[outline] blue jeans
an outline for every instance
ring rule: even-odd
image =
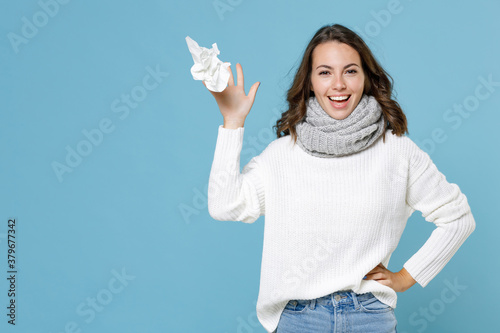
[[[290,300],[287,304],[281,315],[276,331],[276,333],[294,333],[298,332],[309,333],[371,333],[397,333],[396,327],[397,322],[393,308],[379,301],[372,293],[357,294],[350,290],[345,291],[340,291],[312,300]]]

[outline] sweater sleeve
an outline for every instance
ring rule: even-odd
[[[406,198],[406,202],[412,209],[420,211],[427,222],[433,222],[436,226],[428,239],[424,244],[403,266],[423,288],[442,270],[466,239],[475,230],[475,221],[466,197],[460,190],[458,185],[447,182],[445,177],[437,168],[428,154],[412,142],[414,148],[410,157],[409,168],[409,177]]]
[[[240,174],[240,156],[243,140],[244,128],[240,127],[236,129],[227,129],[220,125],[218,130],[218,134],[213,161],[209,178],[208,195],[208,208],[210,216],[216,220],[227,221],[239,221],[247,223],[252,223],[265,213],[265,198],[264,185],[259,164],[259,156],[253,157],[244,167]]]

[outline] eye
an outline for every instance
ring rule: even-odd
[[[354,74],[358,72],[354,69],[351,69],[346,71],[348,74]]]
[[[326,71],[323,71],[318,74],[320,75],[327,74],[330,72]]]

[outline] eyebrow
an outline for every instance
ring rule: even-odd
[[[334,69],[330,66],[326,65],[320,65],[315,69],[318,69],[320,67],[324,67],[328,69]],[[353,65],[359,67],[356,63],[351,63],[345,66],[344,67],[343,69],[345,69]]]

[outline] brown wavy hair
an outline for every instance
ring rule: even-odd
[[[325,42],[336,41],[347,44],[357,51],[360,57],[365,77],[364,89],[363,93],[374,96],[381,106],[384,119],[383,141],[385,144],[385,133],[387,129],[391,129],[393,134],[401,136],[408,132],[406,116],[397,101],[392,97],[393,91],[393,78],[384,70],[360,36],[346,27],[338,24],[322,26],[308,44],[291,86],[287,93],[288,110],[282,113],[280,118],[273,127],[276,131],[277,138],[291,134],[295,144],[297,139],[296,125],[304,119],[306,114],[306,102],[314,93],[311,88],[312,54],[316,46]]]

